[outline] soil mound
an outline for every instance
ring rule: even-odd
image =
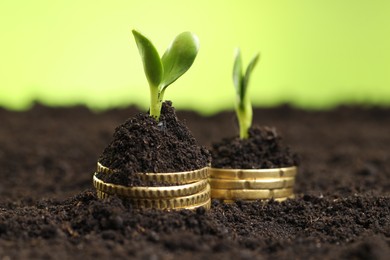
[[[249,138],[245,139],[240,139],[238,136],[229,138],[225,138],[218,143],[213,144],[211,152],[212,156],[212,167],[219,168],[246,169],[262,169],[298,166],[298,156],[290,151],[290,148],[283,144],[281,136],[279,136],[275,128],[265,127],[251,127],[249,130]]]

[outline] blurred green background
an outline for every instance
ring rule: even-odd
[[[288,102],[304,108],[325,108],[340,104],[390,104],[390,0],[276,0],[272,1],[260,0],[199,0],[195,1],[173,0],[158,1],[140,0],[0,0],[0,105],[13,109],[27,109],[35,99],[49,105],[63,105],[84,104],[97,109],[135,104],[147,110],[149,99],[149,90],[137,49],[130,30],[136,28],[149,37],[162,54],[172,39],[181,31],[193,31],[200,37],[201,49],[193,67],[167,90],[165,97],[173,101],[177,108],[195,109],[205,113],[209,113],[233,107],[234,93],[231,77],[234,47],[241,46],[245,66],[256,52],[261,52],[260,62],[254,72],[250,87],[250,92],[255,106],[270,106]]]

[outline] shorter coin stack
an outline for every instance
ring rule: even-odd
[[[265,200],[274,199],[278,201],[282,201],[294,197],[293,189],[297,172],[297,167],[286,167],[288,168],[266,169],[232,169],[210,168],[211,199],[219,199],[227,203],[237,200]]]
[[[98,162],[97,167],[97,171],[94,175],[93,180],[93,184],[97,191],[98,198],[103,199],[115,195],[130,202],[135,208],[154,208],[171,210],[186,209],[195,209],[201,207],[209,209],[211,205],[210,192],[210,186],[208,182],[209,175],[208,168],[203,168],[198,170],[182,172],[168,173],[139,173],[140,179],[147,182],[163,183],[165,186],[140,186],[130,187],[114,184],[104,182],[97,177],[96,173],[112,174],[114,171],[102,165]]]

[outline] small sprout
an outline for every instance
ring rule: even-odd
[[[243,75],[241,53],[239,49],[237,49],[235,55],[234,65],[233,72],[233,80],[236,91],[236,96],[235,109],[239,124],[240,134],[240,139],[248,139],[249,135],[248,131],[251,126],[252,122],[252,108],[250,99],[248,93],[248,86],[250,77],[253,70],[259,58],[259,54],[255,55],[250,62],[244,74]]]
[[[165,52],[161,58],[151,41],[139,32],[135,30],[132,31],[141,57],[142,58],[144,70],[150,87],[150,115],[159,120],[164,95],[166,88],[186,72],[192,65],[197,55],[199,48],[199,42],[197,36],[190,32],[183,32],[176,37]]]

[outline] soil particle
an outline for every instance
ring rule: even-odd
[[[282,143],[282,138],[277,133],[275,128],[265,127],[251,127],[249,130],[249,138],[245,139],[241,139],[237,136],[223,139],[218,143],[213,144],[211,152],[212,156],[212,167],[219,168],[246,169],[262,169],[296,166],[298,165],[298,156],[290,151],[290,148],[286,146]]]

